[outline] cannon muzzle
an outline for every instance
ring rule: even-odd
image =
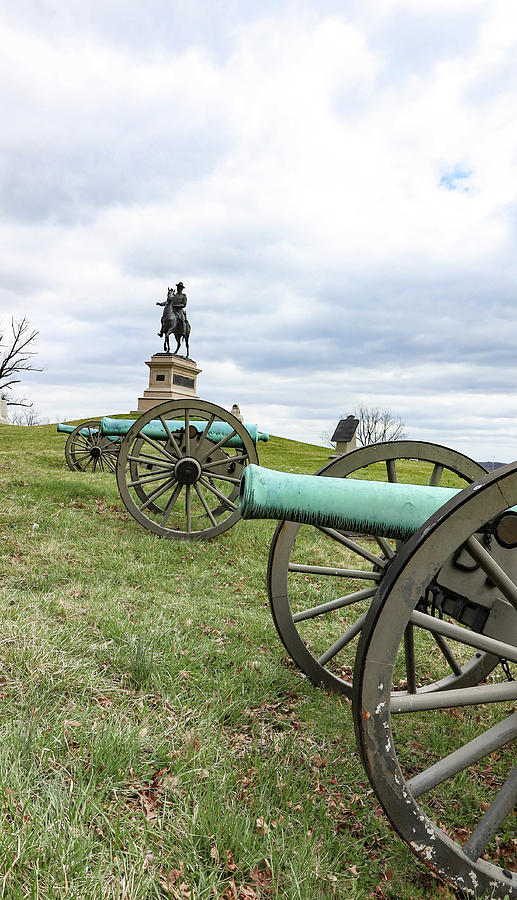
[[[129,430],[136,420],[124,419],[116,419],[105,417],[101,419],[101,434],[124,436]],[[206,436],[211,441],[216,444],[232,432],[234,428],[226,421],[213,421]],[[151,421],[143,427],[142,433],[153,439],[163,441],[167,440],[167,433],[161,421],[157,419]],[[256,424],[244,424],[243,427],[247,430],[255,445],[259,441],[269,441],[269,434],[260,432]],[[167,427],[173,434],[185,428],[182,420],[166,420]],[[207,425],[207,421],[191,420],[189,425],[195,428],[199,433],[203,433]],[[238,435],[234,435],[226,442],[226,446],[233,447],[242,447],[242,442]]]
[[[254,518],[284,520],[347,531],[378,535],[406,541],[428,518],[457,493],[460,489],[429,486],[283,473],[251,464],[244,471],[240,482],[239,503],[242,519]]]

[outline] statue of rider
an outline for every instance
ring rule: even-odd
[[[177,318],[177,321],[184,333],[187,331],[187,319],[185,309],[187,302],[187,297],[184,291],[184,284],[180,282],[176,284],[176,291],[172,288],[168,288],[167,300],[163,302],[157,302],[157,305],[165,307],[170,304]],[[167,311],[165,308],[161,320],[161,330],[157,335],[161,337],[164,336],[164,323],[167,316]]]

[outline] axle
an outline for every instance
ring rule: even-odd
[[[343,531],[362,532],[406,541],[432,514],[458,493],[460,489],[351,479],[289,474],[250,464],[244,471],[241,480],[238,505],[243,519],[255,518],[285,520],[321,527],[330,527]]]

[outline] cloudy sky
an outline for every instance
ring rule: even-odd
[[[517,455],[517,17],[511,0],[177,0],[4,0],[1,11],[0,318],[27,316],[40,333],[38,359],[45,372],[28,376],[22,388],[48,419],[130,411],[149,380],[144,360],[160,349],[158,300],[165,300],[166,288],[181,279],[186,285],[192,329],[191,354],[203,371],[197,382],[200,396],[226,407],[239,403],[247,419],[276,434],[321,443],[321,434],[360,403],[390,408],[403,418],[410,437],[443,442],[483,459],[513,460]]]

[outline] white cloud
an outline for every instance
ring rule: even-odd
[[[405,418],[409,433],[446,440],[477,455],[482,447],[510,458],[517,434],[512,388],[515,381],[515,214],[517,183],[517,127],[514,114],[516,27],[508,3],[422,2],[368,0],[346,15],[337,4],[313,5],[309,0],[272,12],[266,7],[231,19],[229,12],[212,48],[206,29],[200,38],[201,5],[191,11],[180,42],[169,42],[170,18],[162,29],[133,12],[141,28],[141,44],[120,20],[120,40],[116,40],[116,16],[105,13],[95,25],[79,7],[47,30],[32,7],[23,16],[12,8],[3,30],[4,132],[0,142],[0,199],[5,210],[0,235],[0,313],[27,314],[41,332],[41,359],[47,371],[25,385],[46,416],[132,409],[147,380],[144,359],[158,348],[156,302],[179,277],[187,284],[193,353],[204,370],[198,389],[209,399],[255,411],[263,428],[313,440],[358,400],[391,406]],[[453,172],[466,173],[459,189],[449,190],[439,183]]]

